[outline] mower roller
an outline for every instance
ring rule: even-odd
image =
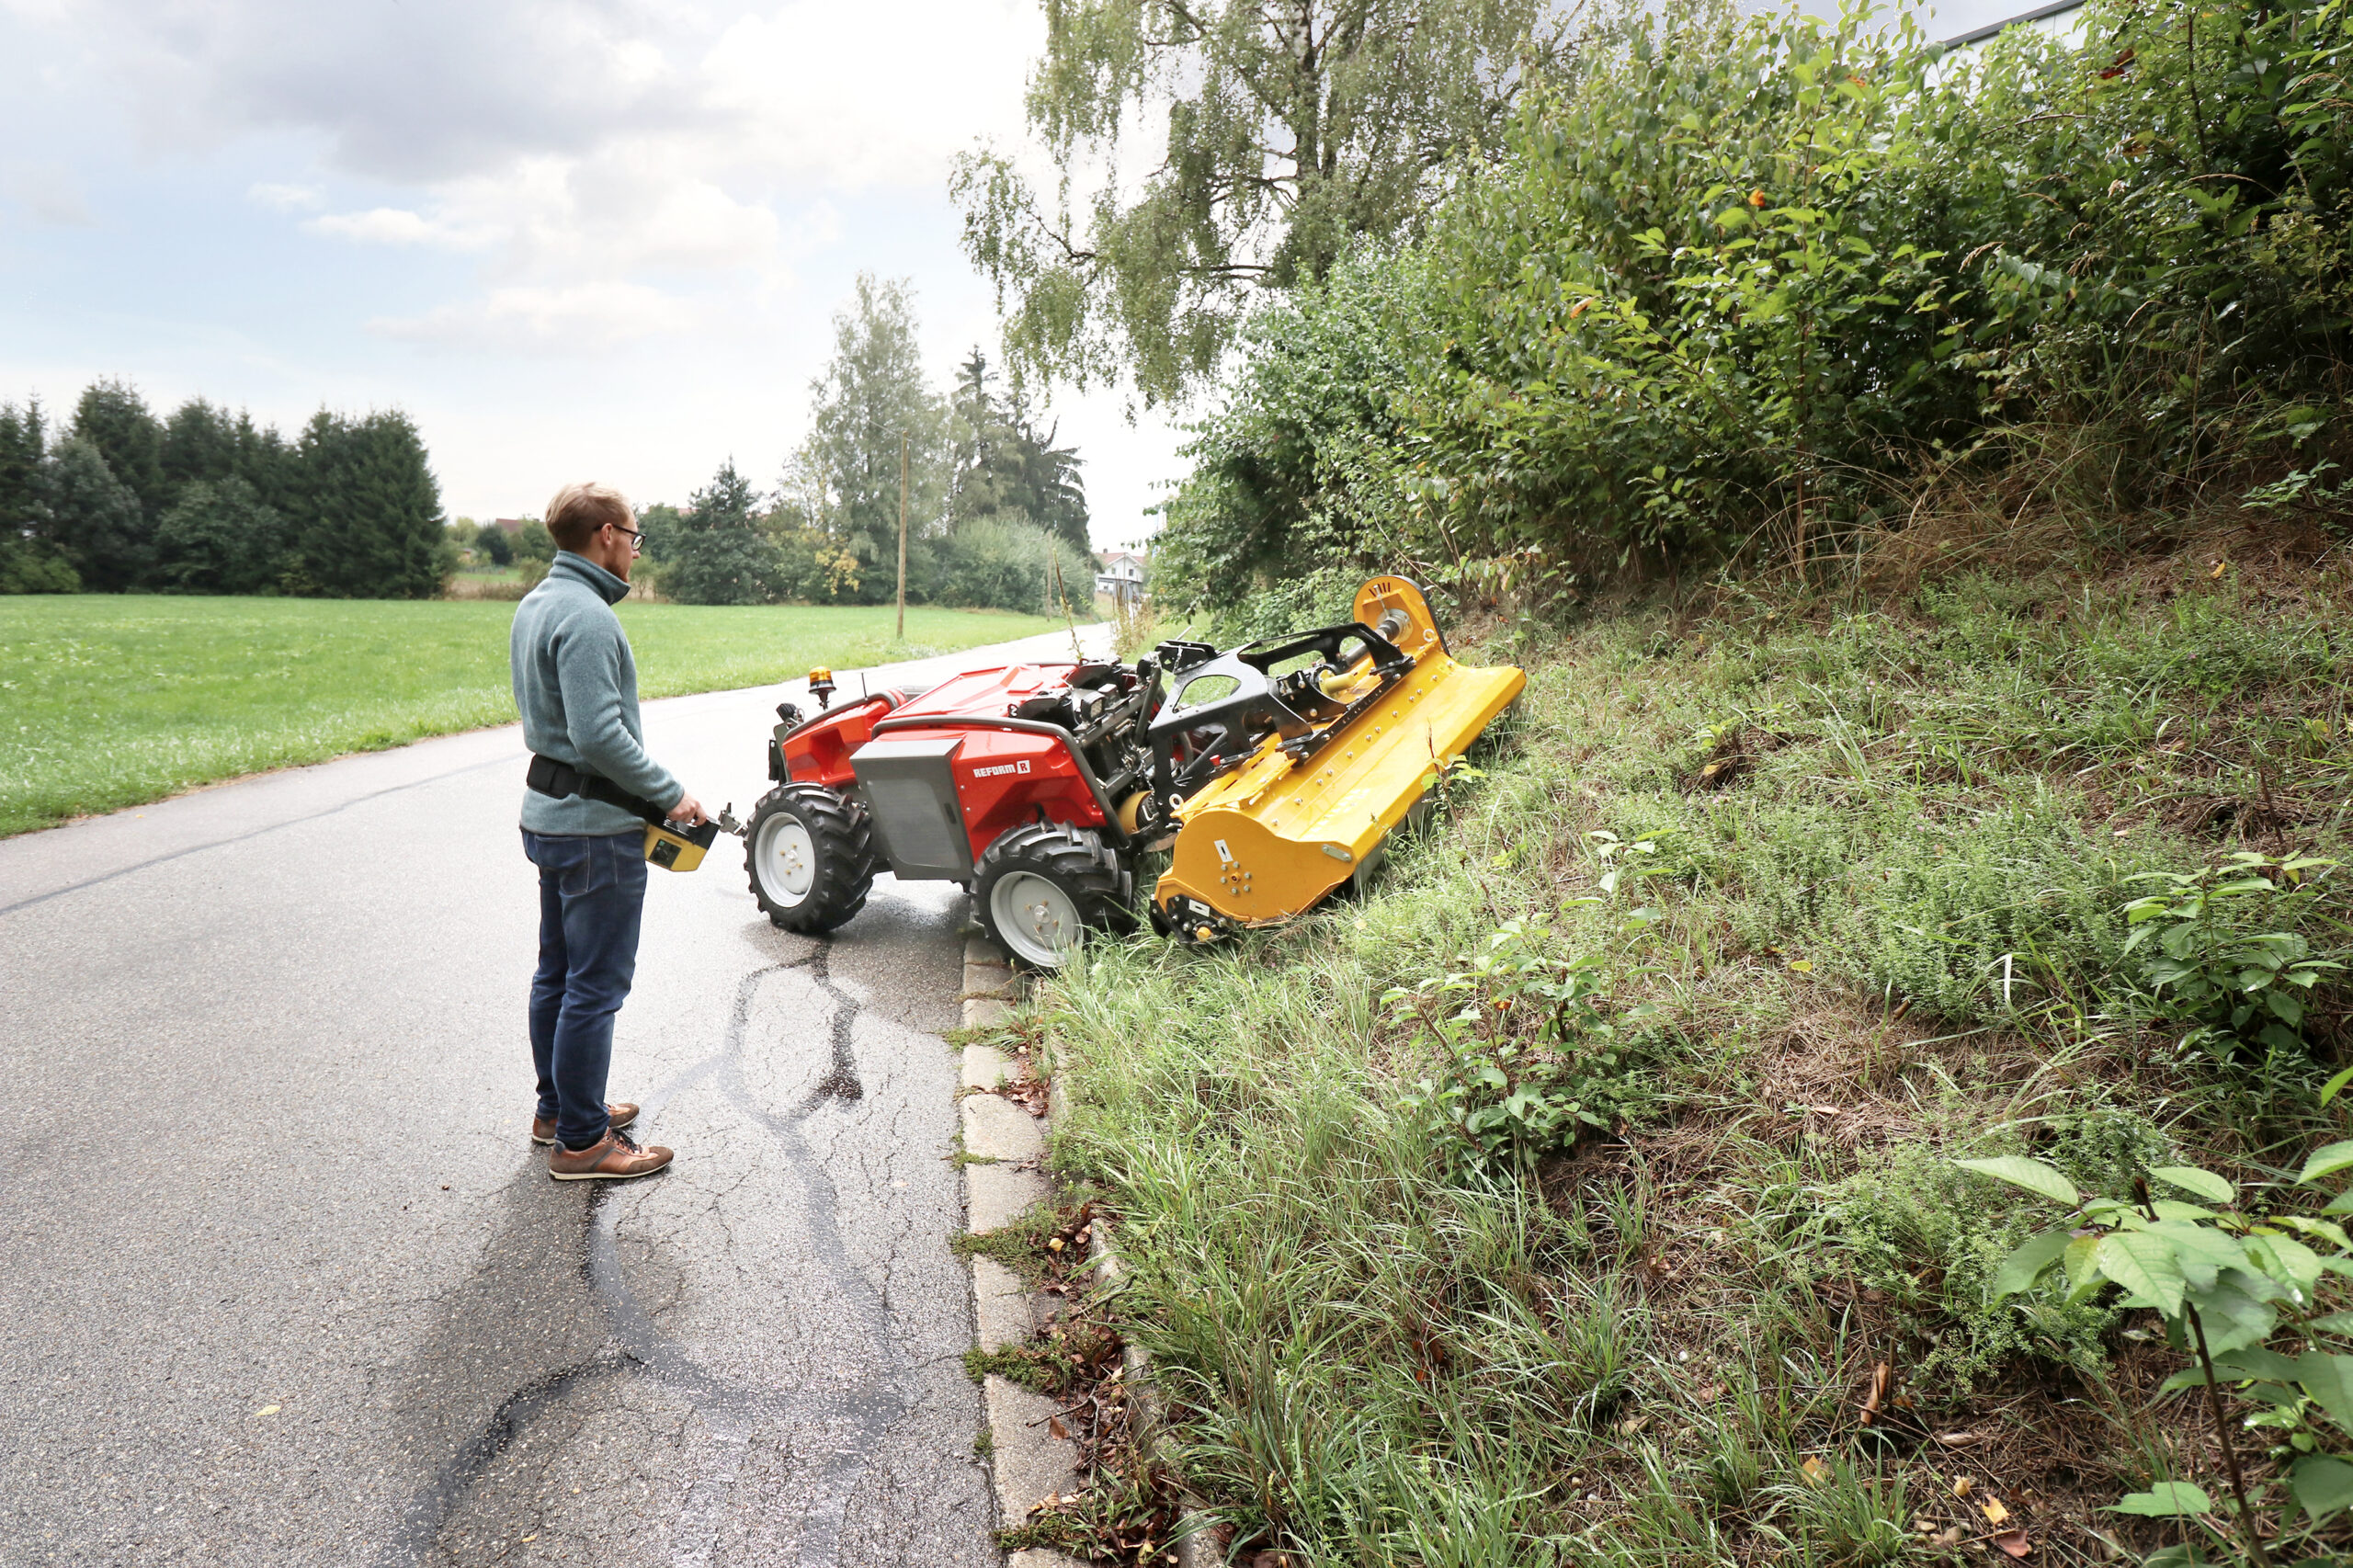
[[[775,925],[808,934],[836,929],[862,907],[877,870],[965,886],[990,937],[1029,965],[1055,968],[1091,928],[1123,933],[1135,927],[1136,881],[1153,857],[1170,856],[1145,905],[1155,929],[1197,943],[1290,919],[1377,867],[1391,834],[1424,809],[1430,786],[1521,693],[1526,676],[1515,666],[1465,666],[1452,660],[1422,590],[1404,577],[1380,576],[1358,590],[1352,621],[1221,651],[1209,644],[1172,640],[1131,665],[1086,662],[1026,664],[968,671],[929,688],[883,688],[833,708],[830,673],[813,672],[817,715],[781,704],[768,755],[773,789],[758,804],[746,831],[751,891]]]

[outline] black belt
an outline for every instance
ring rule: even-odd
[[[618,807],[658,825],[668,820],[668,812],[643,798],[632,794],[610,779],[540,754],[534,754],[527,772],[526,785],[533,791],[561,799],[582,796]]]

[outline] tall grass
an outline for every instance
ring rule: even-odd
[[[1177,1466],[1233,1534],[1313,1564],[1894,1562],[1936,1529],[1984,1527],[1952,1482],[1993,1473],[2041,1543],[2085,1553],[2121,1527],[2098,1509],[2164,1465],[2197,1468],[2178,1401],[2141,1407],[2155,1378],[2112,1306],[1988,1302],[1984,1282],[2035,1215],[1951,1179],[1952,1154],[2030,1149],[2096,1183],[2180,1151],[2254,1176],[2328,1122],[2310,1092],[2336,1036],[2316,1027],[2311,1083],[2185,1053],[2150,1027],[2120,915],[2140,871],[2200,865],[2234,841],[2338,843],[2345,743],[2275,744],[2287,721],[2334,711],[2353,574],[2340,560],[2246,581],[2190,555],[2109,578],[1958,579],[1872,613],[1725,600],[1706,614],[1638,610],[1592,623],[1532,658],[1528,724],[1427,837],[1402,843],[1372,895],[1208,953],[1142,939],[1097,947],[1041,993],[1034,1017],[1073,1106],[1054,1144],[1056,1168],[1114,1209],[1135,1283],[1122,1304],[1127,1331],[1152,1349],[1175,1404]],[[1386,1017],[1381,994],[1447,968],[1509,918],[1543,916],[1551,951],[1605,954],[1616,1015],[1649,1003],[1621,1122],[1532,1167],[1461,1168],[1413,1096],[1438,1062]],[[1896,1366],[1909,1407],[1881,1434],[1855,1415],[1878,1360]],[[1927,1433],[1984,1427],[1984,1448],[1947,1451]],[[2178,812],[2187,796],[2239,800],[2236,816]],[[1603,869],[1638,860],[1644,873],[1599,892]]]

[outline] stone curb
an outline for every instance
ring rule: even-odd
[[[977,1233],[1001,1228],[1049,1196],[1049,1184],[1038,1166],[1044,1151],[1044,1127],[1019,1106],[988,1092],[1008,1081],[1013,1062],[995,1047],[974,1044],[962,1048],[959,1117],[963,1152],[974,1161],[964,1165],[967,1232]],[[1022,1524],[1033,1506],[1051,1493],[1067,1494],[1081,1483],[1074,1442],[1052,1437],[1046,1425],[1057,1407],[1051,1400],[992,1374],[983,1383],[983,1403],[991,1449],[989,1465],[1001,1526]],[[991,1258],[970,1257],[977,1346],[985,1352],[1027,1340],[1040,1323],[1040,1306],[1014,1273]],[[998,1025],[1009,1018],[1020,984],[1009,964],[985,939],[974,934],[965,943],[961,1022],[967,1029]],[[1008,1568],[1086,1568],[1078,1561],[1056,1551],[1027,1549],[1008,1554]]]

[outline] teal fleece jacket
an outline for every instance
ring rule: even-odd
[[[605,777],[658,806],[673,806],[686,791],[644,749],[632,652],[612,606],[627,596],[629,584],[576,553],[559,551],[546,576],[518,605],[510,639],[512,684],[527,744],[534,752]],[[610,835],[641,829],[643,822],[620,807],[579,796],[563,800],[525,790],[520,826],[548,835]]]

